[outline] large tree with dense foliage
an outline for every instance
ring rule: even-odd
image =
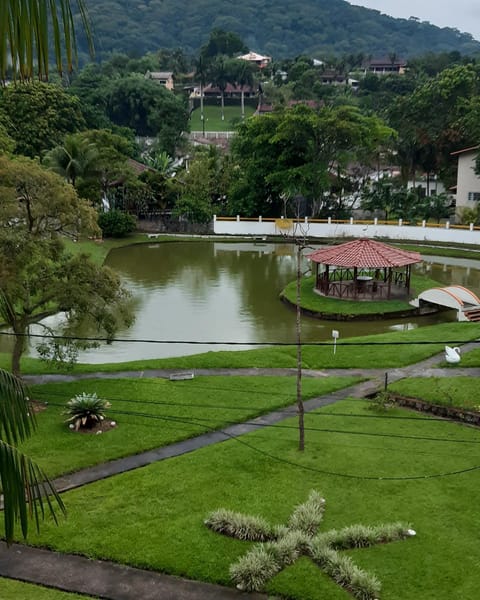
[[[62,240],[63,236],[73,237],[83,232],[96,235],[98,231],[96,211],[85,201],[79,198],[74,189],[57,175],[44,169],[37,162],[27,159],[10,159],[0,156],[0,250],[2,257],[0,268],[0,318],[13,330],[12,372],[18,374],[20,370],[20,361],[31,324],[42,324],[48,335],[49,331],[43,319],[51,314],[64,313],[68,327],[73,328],[83,323],[93,326],[95,331],[111,339],[119,323],[128,321],[129,315],[125,306],[126,294],[117,275],[107,268],[96,266],[86,255],[73,255],[67,252]],[[65,357],[64,346],[53,337],[49,350],[44,346],[45,355],[55,358]]]
[[[72,3],[68,0],[58,0],[51,2],[44,0],[3,0],[0,4],[0,78],[4,80],[10,68],[14,78],[18,77],[23,80],[31,79],[36,75],[41,79],[48,78],[50,58],[54,56],[57,69],[60,73],[64,70],[71,70],[76,56],[76,19],[72,11]],[[76,0],[74,7],[85,29],[91,52],[93,49],[84,0]]]
[[[376,117],[365,117],[354,106],[312,108],[303,104],[264,116],[250,119],[240,127],[238,135],[231,148],[239,166],[238,177],[233,181],[229,203],[230,211],[248,216],[277,214],[283,198],[300,193],[310,201],[312,216],[318,215],[334,209],[330,199],[333,188],[344,187],[347,164],[358,161],[364,164],[374,161],[380,148],[394,136],[394,132]]]
[[[39,156],[62,142],[66,134],[75,132],[85,128],[85,123],[78,98],[69,94],[59,85],[37,82],[32,82],[19,85],[11,85],[0,90],[0,109],[8,120],[9,126],[9,135],[15,140],[17,153],[32,157]]]
[[[133,129],[140,136],[156,137],[163,150],[173,155],[182,133],[188,129],[188,112],[182,100],[161,85],[139,74],[127,76],[111,80],[106,108],[107,115],[113,123]]]

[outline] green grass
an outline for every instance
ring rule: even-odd
[[[460,367],[480,367],[480,348],[471,351],[466,354],[462,354],[461,358]]]
[[[295,419],[283,423],[293,429],[274,427],[96,483],[63,496],[70,516],[57,527],[49,522],[43,524],[40,535],[32,535],[31,542],[66,552],[73,552],[201,580],[229,584],[228,566],[252,546],[209,531],[202,523],[209,512],[220,507],[263,516],[274,523],[284,523],[295,505],[305,501],[311,488],[321,491],[327,500],[323,531],[357,523],[376,524],[400,520],[411,523],[419,534],[413,539],[348,552],[359,566],[375,573],[383,585],[382,600],[452,599],[477,600],[479,588],[477,510],[479,471],[454,476],[411,480],[364,479],[360,477],[394,477],[425,476],[466,469],[480,464],[479,430],[442,421],[428,420],[397,408],[382,416],[367,409],[365,401],[344,401],[307,417],[306,452],[298,453]],[[277,576],[268,586],[268,592],[298,600],[347,600],[350,596],[304,559]],[[445,442],[395,436],[437,437]],[[357,476],[361,479],[330,475],[327,471]],[[412,419],[394,419],[408,415]]]
[[[459,377],[439,378],[434,377],[430,378],[407,378],[390,385],[389,390],[405,396],[418,398],[434,404],[458,407],[473,410],[480,410],[480,398],[478,394],[478,379],[473,377]]]
[[[336,298],[321,296],[314,291],[315,279],[315,275],[301,279],[301,308],[318,313],[349,316],[365,315],[387,315],[392,312],[413,312],[414,308],[405,300],[396,300],[370,301],[361,302],[353,300],[345,300]],[[432,287],[436,287],[441,284],[429,278],[412,275],[412,286],[417,294]],[[296,304],[296,282],[294,281],[287,285],[282,293],[292,304]]]
[[[221,115],[221,106],[216,106],[204,105],[205,131],[231,131],[235,130],[237,125],[241,122],[241,107],[239,102],[237,106],[225,106],[224,113],[225,118],[222,122]],[[190,127],[191,131],[203,131],[200,108],[196,108],[191,115]],[[245,105],[245,117],[247,118],[253,115],[255,108]]]
[[[304,346],[302,351],[303,367],[310,369],[346,368],[389,368],[409,365],[429,357],[442,351],[446,343],[456,345],[480,338],[480,324],[450,322],[415,329],[339,340],[336,355],[331,344],[323,346]],[[160,359],[147,359],[122,363],[86,364],[76,364],[72,373],[120,372],[127,370],[137,370],[141,371],[158,368],[185,370],[224,368],[296,368],[296,346],[282,346],[240,351],[226,351],[210,352],[189,356]],[[51,373],[55,369],[38,359],[24,358],[22,362],[22,373],[39,374]],[[0,353],[0,368],[10,369],[10,355]],[[462,355],[462,365],[466,363],[468,355]],[[69,373],[64,369],[58,369],[59,373]],[[438,342],[433,344],[424,342]]]
[[[90,596],[80,595],[68,593],[53,589],[9,579],[4,578],[0,578],[0,600],[77,600],[91,598]]]
[[[51,477],[110,460],[162,446],[237,422],[241,422],[276,409],[294,404],[296,400],[296,381],[294,377],[200,377],[190,380],[173,382],[163,379],[135,379],[89,380],[57,384],[47,384],[31,387],[31,398],[48,403],[48,409],[37,415],[38,431],[20,447],[44,468]],[[93,392],[111,402],[111,408],[106,411],[107,418],[118,423],[117,427],[101,435],[78,433],[68,429],[64,413],[67,400],[82,391]],[[326,394],[358,382],[360,378],[346,377],[303,378],[303,395],[306,399]]]

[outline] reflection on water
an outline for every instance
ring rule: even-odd
[[[139,245],[113,250],[109,255],[107,264],[118,271],[135,297],[138,308],[136,321],[130,329],[119,331],[117,338],[170,341],[225,342],[229,341],[242,342],[240,346],[196,344],[115,343],[81,353],[80,360],[84,362],[116,362],[146,358],[186,355],[209,350],[246,348],[249,342],[293,342],[295,338],[295,312],[279,300],[279,294],[286,284],[295,278],[295,249],[293,245],[277,244],[191,242],[172,242],[159,244]],[[305,342],[330,340],[332,329],[339,329],[341,338],[416,327],[456,318],[455,311],[440,315],[404,320],[398,319],[368,322],[342,322],[322,321],[307,317],[302,317],[302,337]],[[480,294],[480,261],[435,257],[428,257],[424,263],[418,266],[419,271],[444,284],[460,284]],[[309,268],[306,260],[304,270]]]

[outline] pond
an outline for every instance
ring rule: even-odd
[[[248,343],[295,342],[295,311],[279,300],[279,294],[287,283],[296,278],[295,246],[285,244],[209,242],[180,242],[137,245],[114,250],[109,255],[106,263],[118,272],[134,296],[136,304],[136,320],[131,328],[119,331],[117,337],[129,340],[150,340],[132,343],[118,342],[81,352],[80,362],[102,363],[193,354],[210,350],[249,348]],[[332,329],[338,330],[341,338],[412,328],[457,319],[455,310],[431,316],[364,322],[344,322],[324,321],[302,316],[302,342],[312,342],[332,340]],[[427,257],[417,269],[443,284],[460,284],[480,294],[480,261],[439,257]],[[225,342],[239,342],[240,345],[230,346]],[[304,271],[308,269],[308,263],[305,259]],[[206,342],[218,342],[214,346]]]

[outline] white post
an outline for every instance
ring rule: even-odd
[[[259,220],[258,218],[260,224],[262,221],[262,216],[259,216]]]
[[[374,219],[374,225],[377,226],[378,224],[378,219],[376,216]]]
[[[350,225],[353,225],[353,221],[354,223],[353,217],[350,217]]]
[[[450,223],[448,220],[445,225],[446,229],[448,230],[450,227]]]
[[[398,226],[401,227],[402,227],[403,223],[403,220],[400,218],[398,222]]]
[[[470,223],[470,231],[473,231],[474,227],[474,224],[472,223]]]
[[[426,221],[424,220],[422,220],[422,228],[425,228],[426,226]]]
[[[236,221],[239,222],[240,222],[240,217],[238,214],[236,217]]]
[[[336,353],[336,346],[337,340],[339,337],[339,331],[337,330],[332,330],[332,336],[334,343],[333,350],[334,356]]]
[[[330,216],[329,216],[327,221],[329,226],[330,224],[331,226],[331,223],[332,221]]]

